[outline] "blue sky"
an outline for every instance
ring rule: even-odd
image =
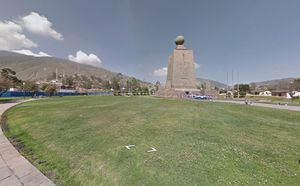
[[[177,35],[184,35],[186,40],[185,46],[194,50],[195,61],[202,66],[197,69],[197,76],[220,81],[226,83],[226,74],[234,69],[235,76],[239,72],[240,82],[249,82],[288,77],[300,77],[300,1],[294,0],[191,0],[184,1],[180,0],[163,1],[157,0],[110,0],[104,1],[98,0],[80,1],[42,0],[38,1],[30,0],[0,0],[0,21],[16,21],[33,12],[45,17],[52,23],[52,28],[63,36],[63,40],[55,39],[54,34],[46,36],[26,29],[21,32],[29,39],[39,45],[36,47],[26,48],[36,53],[40,51],[59,58],[66,58],[70,55],[75,56],[77,51],[82,51],[87,54],[93,54],[102,61],[102,67],[110,70],[137,77],[141,79],[153,82],[157,80],[164,82],[165,77],[158,77],[153,74],[154,71],[167,66],[169,56],[175,46],[173,41]]]

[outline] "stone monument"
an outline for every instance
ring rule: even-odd
[[[173,51],[169,58],[168,69],[166,85],[166,88],[171,88],[176,90],[187,91],[195,91],[196,89],[195,63],[194,59],[193,50],[187,49],[184,45],[184,37],[182,36],[177,36],[176,40],[175,41],[176,47]]]
[[[196,87],[195,63],[194,59],[193,50],[189,49],[184,46],[184,41],[185,41],[183,36],[177,36],[175,40],[176,47],[173,52],[169,57],[167,77],[165,88],[161,88],[157,93],[157,96],[166,97],[183,97],[190,93],[199,93],[199,91]]]

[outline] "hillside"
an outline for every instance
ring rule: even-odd
[[[269,80],[258,82],[253,82],[250,84],[255,84],[256,88],[259,89],[265,89],[263,88],[272,89],[289,89],[290,86],[296,78],[282,78],[284,79],[279,79]],[[208,82],[209,82],[211,86],[213,86],[223,89],[221,88],[225,88],[228,86],[225,84],[217,81],[201,78],[197,78],[197,82],[199,85],[204,84]]]
[[[68,60],[51,57],[34,57],[6,51],[0,51],[0,69],[5,68],[9,68],[17,72],[17,77],[23,80],[45,80],[50,77],[58,70],[58,74],[71,75],[78,74],[83,75],[89,77],[94,76],[100,78],[104,80],[110,80],[119,73],[107,70],[103,68],[95,67],[74,62]],[[126,80],[131,77],[125,75],[121,75],[121,79]],[[143,85],[150,85],[150,83],[139,81]]]
[[[264,81],[258,82],[252,82],[258,87],[264,87],[273,86],[277,86],[281,84],[285,84],[287,85],[292,83],[296,78],[285,78],[281,79],[277,79]]]
[[[225,84],[217,81],[201,78],[197,78],[197,82],[199,85],[207,83],[207,82],[210,83],[211,88],[212,87],[216,87],[220,89],[226,88],[228,86]]]

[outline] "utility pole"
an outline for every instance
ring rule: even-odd
[[[44,66],[44,70],[43,68],[44,72],[45,75],[47,70]],[[47,80],[47,76],[45,76],[44,82],[48,81]]]
[[[226,93],[226,99],[228,95],[229,83],[228,78],[229,80],[228,75],[228,70],[227,73],[227,81],[226,86],[227,84]]]
[[[231,82],[232,86],[232,90],[234,91],[234,70],[232,68],[232,84]]]
[[[56,83],[58,80],[58,69],[56,67]]]
[[[238,99],[240,97],[239,90],[239,70],[237,73],[237,87],[238,95]]]

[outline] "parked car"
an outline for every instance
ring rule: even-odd
[[[204,95],[205,96],[195,96],[194,99],[203,100],[211,100],[212,98],[212,96],[208,96]]]

